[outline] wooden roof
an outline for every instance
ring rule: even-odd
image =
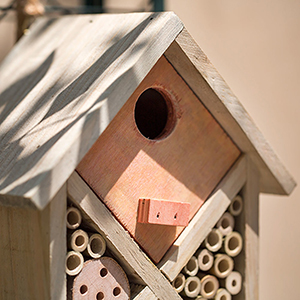
[[[293,190],[295,183],[263,137],[246,112],[224,81],[186,31],[182,23],[173,12],[135,14],[66,16],[59,18],[41,18],[32,26],[28,35],[23,37],[0,66],[0,203],[7,205],[29,206],[43,209],[69,177],[83,157],[157,61],[164,54],[169,61],[244,153],[248,154],[261,172],[261,191],[269,193],[288,194]]]

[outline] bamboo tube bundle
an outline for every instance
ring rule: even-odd
[[[75,276],[75,275],[79,274],[83,267],[84,259],[81,253],[74,251],[70,251],[67,253],[66,260],[66,273],[71,276]]]
[[[66,215],[66,220],[67,228],[75,230],[76,229],[80,226],[82,219],[81,213],[80,212],[77,208],[73,207],[69,207],[67,210]]]
[[[216,252],[221,248],[222,244],[222,235],[220,231],[218,229],[214,228],[210,231],[210,232],[206,238],[204,243],[207,249],[212,252]]]
[[[185,276],[181,273],[179,273],[172,283],[173,286],[178,293],[182,292],[184,288],[186,279],[185,280]]]
[[[242,287],[242,277],[240,273],[236,271],[232,271],[230,275],[223,280],[221,281],[221,285],[226,288],[227,291],[232,295],[236,295],[241,291]]]
[[[211,299],[216,295],[217,291],[219,288],[219,282],[215,276],[209,275],[202,275],[200,280],[201,284],[200,294],[205,298],[207,299]]]
[[[199,268],[198,263],[198,259],[194,256],[193,255],[183,269],[183,271],[186,275],[191,276],[195,276],[198,272]]]
[[[225,254],[216,254],[213,267],[212,266],[211,273],[213,274],[219,278],[224,278],[228,276],[233,270],[234,266],[234,262],[232,258]]]
[[[228,212],[225,212],[218,222],[216,226],[223,236],[226,236],[233,231],[235,223],[234,217]]]
[[[78,229],[76,230],[68,236],[68,247],[73,250],[79,252],[83,252],[86,248],[88,244],[89,240],[88,234],[84,231],[82,229]]]
[[[243,201],[241,196],[240,195],[236,195],[238,196],[235,196],[233,200],[232,200],[228,210],[234,216],[238,216],[242,212],[243,206]]]
[[[104,239],[101,235],[97,233],[92,233],[94,234],[89,234],[88,245],[87,243],[86,251],[83,253],[95,259],[99,258],[105,253],[106,247],[106,243]]]
[[[219,288],[216,294],[214,299],[217,300],[231,300],[232,298],[231,294],[225,289],[223,288]]]
[[[213,266],[214,258],[213,254],[208,250],[206,249],[201,249],[197,256],[199,269],[202,271],[208,271]]]
[[[223,248],[226,254],[232,257],[236,257],[241,251],[243,246],[243,241],[242,237],[238,232],[234,231],[235,232],[232,232],[226,236],[223,242]]]
[[[201,289],[201,282],[198,276],[191,276],[186,279],[184,288],[181,294],[184,296],[186,296],[192,298],[197,297]]]

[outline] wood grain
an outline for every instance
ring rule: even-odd
[[[217,222],[231,202],[230,200],[237,194],[246,182],[246,157],[241,157],[226,175],[209,198],[200,209],[188,225],[177,239],[158,265],[160,269],[167,277],[171,281],[173,281],[188,261]]]
[[[296,183],[274,152],[237,98],[203,52],[188,33],[185,28],[175,40],[165,53],[165,56],[194,92],[200,99],[233,140],[243,153],[247,153],[255,164],[261,175],[261,180],[260,191],[266,193],[285,194],[290,194],[295,187]]]
[[[5,196],[0,197],[1,204],[34,206],[40,209],[44,208],[71,174],[80,161],[159,58],[183,28],[181,21],[172,13],[146,13],[142,14],[94,15],[68,16],[55,19],[51,18],[42,18],[31,27],[30,34],[20,41],[0,66],[0,194]]]
[[[65,220],[66,208],[66,186],[64,185],[51,202],[43,211],[39,211],[17,207],[6,207],[0,206],[0,266],[0,298],[4,300],[19,299],[29,300],[33,299],[58,300],[66,300],[66,282],[65,267],[66,245],[66,224]]]
[[[190,203],[190,219],[192,218],[237,158],[240,152],[226,134],[164,57],[162,57],[143,81],[80,163],[76,169],[93,190],[134,238],[155,263],[159,262],[162,257],[183,229],[179,227],[162,226],[137,223],[138,202],[140,197],[162,199]],[[172,104],[176,120],[175,127],[169,136],[159,140],[151,140],[143,136],[137,128],[134,116],[135,105],[142,92],[153,87],[164,94]]]
[[[162,300],[177,299],[181,299],[181,298],[168,281],[149,259],[141,250],[128,233],[113,216],[109,210],[106,207],[91,190],[88,186],[75,171],[68,180],[68,193],[69,197],[80,209],[86,222],[96,230],[106,237],[107,246],[118,259],[118,262],[124,270],[129,270],[128,278],[134,278],[131,276],[137,276],[141,279],[129,280],[143,285],[147,285],[156,296],[158,298]]]

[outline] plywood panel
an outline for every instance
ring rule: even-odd
[[[240,152],[223,130],[164,57],[161,57],[158,62],[128,100],[76,169],[79,173],[154,261],[158,262],[184,228],[147,224],[140,224],[136,222],[139,197],[143,197],[186,202],[190,202],[190,220],[240,154]],[[174,113],[174,128],[168,136],[160,139],[149,139],[142,135],[136,125],[134,113],[137,99],[148,88],[154,88],[164,93],[171,105]]]

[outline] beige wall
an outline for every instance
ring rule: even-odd
[[[219,0],[166,0],[166,9],[175,11],[185,24],[187,28],[238,97],[296,180],[300,184],[299,146],[300,110],[299,96],[300,92],[300,40],[299,36],[300,22],[300,1],[294,0],[267,0],[263,1]],[[260,207],[260,300],[299,299],[297,290],[300,279],[300,259],[296,258],[300,250],[300,190],[298,187],[290,197],[262,196]],[[0,23],[0,58],[12,43],[13,35],[13,28],[9,29],[7,24]]]
[[[288,169],[300,185],[300,98],[300,1],[294,0],[267,0],[263,1],[219,0],[203,0],[199,1],[187,0],[167,0],[166,9],[175,11],[185,24],[189,31],[240,100]],[[300,280],[300,261],[297,257],[300,253],[300,189],[296,188],[290,197],[261,196],[260,209],[260,300],[299,299],[298,288]]]

